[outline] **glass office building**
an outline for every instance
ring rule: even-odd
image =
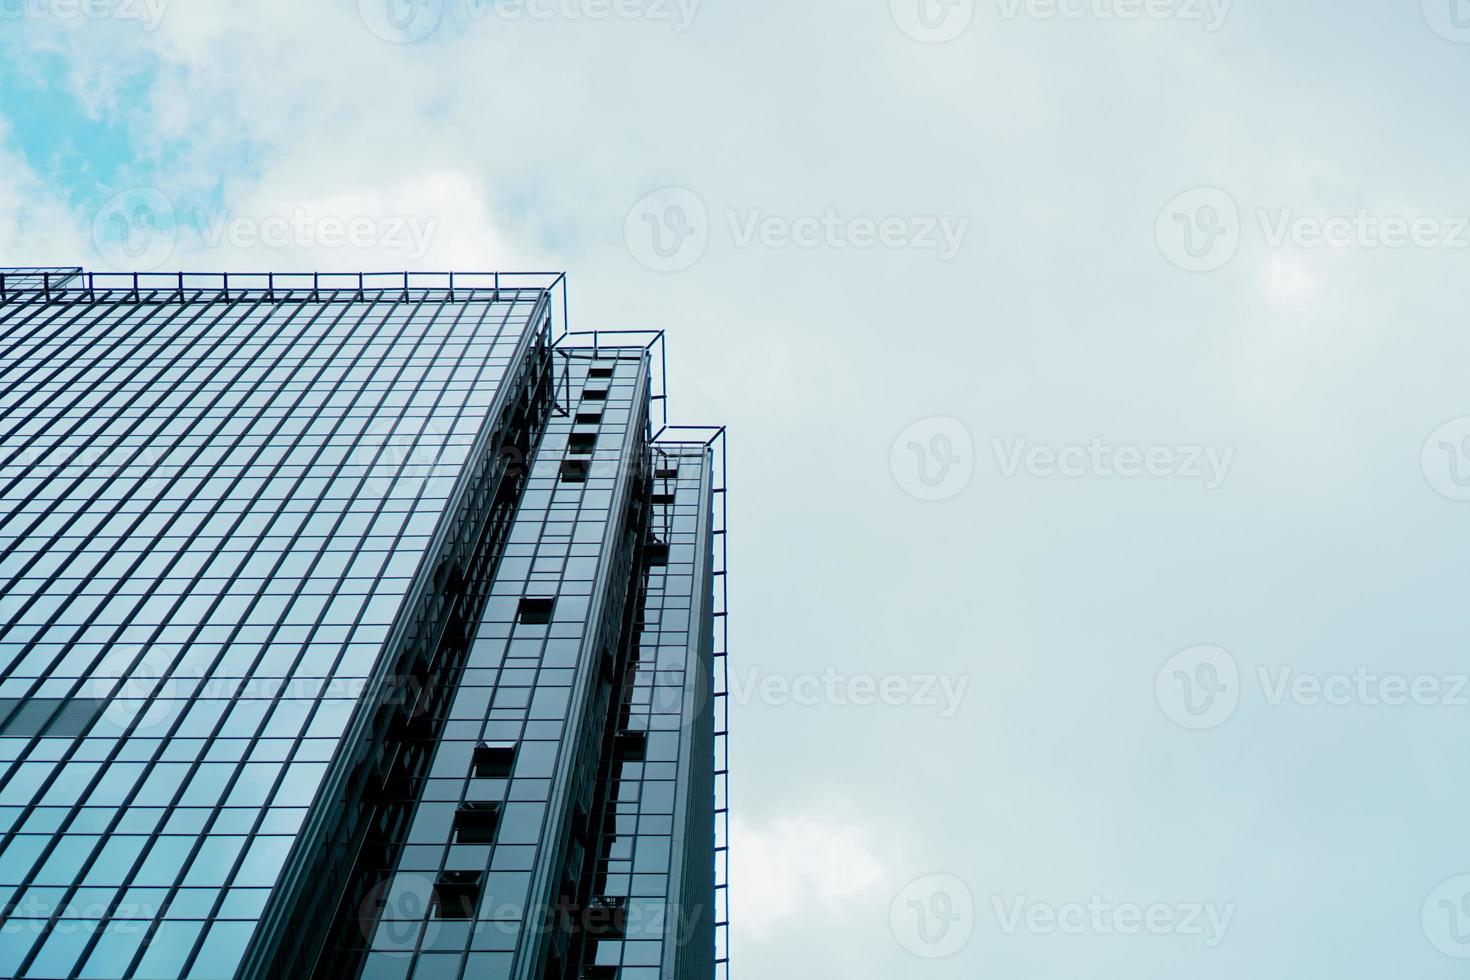
[[[724,430],[669,427],[660,334],[578,334],[565,328],[565,278],[551,275],[111,275],[51,269],[0,271],[0,978],[369,978],[373,980],[691,980],[725,976]]]

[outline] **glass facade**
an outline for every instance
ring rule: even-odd
[[[95,276],[76,270],[0,271],[0,800],[0,977],[692,978],[716,976],[717,905],[716,834],[723,622],[723,494],[711,444],[678,440],[653,418],[662,380],[649,347],[590,345],[554,330],[556,276]]]

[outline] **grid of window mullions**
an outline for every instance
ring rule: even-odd
[[[632,369],[614,385],[618,394],[608,401],[631,416],[623,422],[602,421],[602,434],[619,446],[606,452],[607,462],[615,462],[613,476],[574,486],[560,483],[557,474],[576,409],[575,401],[551,420],[531,459],[531,479],[527,490],[533,497],[546,496],[546,500],[518,508],[507,557],[533,558],[550,542],[549,553],[559,556],[553,569],[541,569],[533,559],[509,581],[502,568],[488,588],[487,598],[518,597],[536,591],[592,601],[594,587],[600,584],[604,592],[620,593],[626,587],[618,576],[610,574],[625,519],[629,475],[624,471],[631,447],[647,436],[647,367],[640,356],[623,362]],[[602,732],[602,719],[580,714],[581,724],[576,726],[571,713],[556,722],[532,720],[527,711],[535,692],[569,683],[565,680],[543,680],[566,672],[567,667],[544,668],[541,654],[529,659],[539,666],[513,666],[501,660],[494,669],[496,673],[529,671],[537,676],[534,681],[524,682],[526,704],[518,708],[489,707],[489,725],[514,724],[525,738],[531,724],[555,724],[561,732],[554,740],[539,732],[531,744],[550,742],[556,747],[549,760],[554,772],[562,771],[572,759],[589,756],[584,741],[587,732]],[[598,570],[592,578],[570,583],[565,579],[567,563],[576,557],[573,528],[583,521],[605,525],[600,542],[594,548]],[[574,637],[585,650],[574,664],[581,685],[587,684],[587,672],[597,673],[598,667],[586,657],[587,644],[607,630],[608,609],[595,625],[589,609],[580,621],[557,620],[558,628],[576,628],[575,633],[547,634],[531,626],[532,635]],[[520,935],[539,935],[538,910],[551,907],[549,901],[525,903],[518,921],[480,919],[476,927],[487,932],[511,930]],[[556,852],[561,829],[549,809],[544,813],[536,845],[535,869],[546,874],[560,863],[550,856]],[[452,869],[449,843],[435,868],[407,870],[396,862],[391,870],[413,878],[423,873],[433,876]],[[450,953],[449,947],[429,946],[421,934],[413,942],[412,955],[431,959]],[[569,783],[535,798],[554,805],[566,802],[574,788]],[[459,794],[469,793],[473,784],[468,767],[461,779]],[[609,484],[596,495],[607,494],[606,502],[591,503],[596,481]],[[564,538],[547,534],[552,523],[568,525]],[[553,877],[531,887],[533,893],[549,888],[558,880]],[[502,955],[477,949],[459,951],[472,957]],[[508,795],[502,802],[527,803],[534,798]],[[368,958],[402,956],[403,950],[393,953],[369,952]],[[535,958],[537,949],[519,949],[516,956]],[[505,642],[513,642],[525,627],[517,625]],[[420,927],[430,922],[430,909],[424,907]],[[578,366],[577,377],[585,381],[586,366]],[[403,827],[405,842],[411,833],[412,821]],[[466,667],[476,667],[476,654],[472,653]],[[465,965],[465,977],[475,975],[473,966]],[[433,768],[446,743],[437,746]],[[570,370],[564,383],[575,388]],[[498,693],[503,686],[497,681],[490,688]],[[579,592],[573,586],[585,586],[589,591]],[[404,928],[409,919],[401,919],[398,927]],[[593,752],[588,760],[595,766],[596,756]],[[436,797],[434,803],[441,806],[445,801]],[[471,797],[461,794],[461,804]],[[506,712],[520,719],[512,722]],[[338,952],[350,957],[350,949]]]
[[[639,975],[658,975],[669,939],[684,943],[688,938],[669,931],[683,924],[685,895],[669,895],[673,871],[670,844],[679,831],[673,823],[692,801],[679,804],[673,788],[683,784],[674,772],[691,764],[685,753],[692,747],[686,729],[696,723],[700,707],[686,703],[686,686],[692,682],[689,672],[703,669],[690,647],[694,622],[685,622],[680,629],[667,629],[666,613],[689,613],[699,600],[695,593],[670,587],[669,577],[685,563],[675,560],[646,571],[637,596],[635,648],[631,672],[620,691],[618,710],[629,729],[652,735],[671,731],[659,723],[671,716],[679,720],[675,754],[659,760],[619,761],[610,746],[610,777],[595,860],[594,886],[598,895],[619,897],[634,904],[661,897],[674,905],[665,918],[666,935],[589,940],[581,950],[582,966],[620,966]],[[656,459],[679,462],[676,486],[685,493],[669,503],[653,503],[650,513],[651,524],[664,544],[689,548],[700,539],[699,532],[680,529],[678,518],[702,514],[705,503],[687,504],[688,491],[703,488],[707,463],[704,450],[668,444],[656,447]],[[671,816],[647,814],[645,785],[668,786]],[[622,959],[622,950],[630,939],[645,947],[644,956],[632,964]],[[679,670],[660,665],[665,652],[673,650],[686,659]],[[640,865],[645,847],[663,856],[661,865]],[[664,891],[652,896],[646,882],[662,875]],[[649,949],[656,942],[657,962],[650,962]],[[669,826],[644,829],[649,820]],[[656,485],[666,486],[669,481],[656,478]],[[646,887],[636,887],[641,876]]]
[[[128,328],[132,325],[127,315],[129,307],[114,305],[103,314],[118,314],[112,325],[122,328],[117,339],[105,349],[97,351],[87,366],[88,370],[104,362],[107,357],[130,340],[132,332]],[[80,353],[91,348],[77,345],[77,354],[57,365],[50,375],[36,382],[29,391],[17,391],[12,389],[12,398],[7,400],[12,404],[24,404],[26,397],[42,390],[47,383],[80,360]],[[30,418],[34,418],[40,410],[50,408],[52,403],[68,392],[66,388],[59,388],[48,401],[39,406],[27,417],[17,419],[15,427],[0,435],[0,439],[6,439]],[[146,365],[141,364],[126,378],[118,379],[109,394],[117,392],[144,370]],[[61,323],[56,334],[61,334],[69,325],[82,317],[88,308],[77,307],[78,316],[70,320],[63,320],[59,317],[54,318]],[[184,311],[180,307],[156,326],[157,331],[164,329]],[[185,320],[171,340],[181,337],[197,317],[197,313],[195,318]],[[57,442],[74,433],[80,426],[83,420],[79,418],[69,431],[57,435]],[[22,375],[22,379],[41,370],[42,362],[32,361],[30,369]],[[79,392],[70,404],[58,409],[63,413],[78,404],[84,393]],[[0,493],[8,493],[19,480],[19,476],[0,489]],[[69,459],[57,466],[63,466],[73,461],[80,454],[80,450]],[[12,456],[4,461],[10,462],[16,457]],[[135,343],[127,346],[139,346]],[[18,447],[23,450],[25,445]]]
[[[41,855],[37,858],[35,865],[30,873],[32,878],[42,866],[47,856],[54,847],[58,845],[62,834],[67,824],[63,823],[62,827],[58,828],[58,832],[53,838],[51,846],[45,849]],[[106,769],[106,762],[115,761],[117,756],[122,750],[125,739],[120,738],[115,746],[111,755],[104,761],[104,765],[100,767],[98,772],[94,778],[92,785],[94,785],[102,779]],[[84,879],[87,870],[96,859],[100,853],[100,849],[93,853],[83,867],[80,875],[78,876],[79,880]],[[66,901],[58,902],[58,907],[56,912],[52,917],[45,931],[48,932],[59,919],[61,911]],[[62,766],[58,764],[52,776],[38,791],[38,795],[45,792],[46,789],[60,774]],[[260,320],[257,324],[255,330],[252,331],[252,335],[265,331],[270,324],[270,319],[267,317]],[[278,326],[276,329],[279,334],[280,329],[290,323],[301,311],[304,307],[293,308],[285,323]],[[89,943],[79,956],[77,962],[78,967],[85,961],[85,957],[87,956],[95,942],[95,937],[93,943]],[[231,779],[229,784],[225,788],[221,795],[221,799],[226,798],[236,779],[240,778],[238,771]],[[37,942],[27,962],[39,954],[44,941],[42,940]],[[212,508],[206,518],[215,514],[218,510],[218,505],[222,503],[227,499],[227,495],[221,495],[214,508]],[[211,372],[210,377],[200,382],[198,387],[201,391],[205,384],[212,380],[218,372],[219,368],[216,368],[215,372]],[[175,798],[177,802],[178,796],[182,794],[187,783],[185,780],[181,779]],[[146,854],[140,853],[135,859],[134,870],[139,866],[141,866],[141,862],[146,859]],[[181,549],[170,562],[168,567],[171,568],[186,551]],[[195,848],[191,851],[190,858],[191,859],[203,842],[205,834],[201,833],[199,840]],[[182,476],[188,464],[180,465],[180,474],[170,481],[170,485]],[[119,899],[129,885],[130,879],[129,877],[119,889]],[[317,344],[313,345],[313,350],[320,346],[330,334],[325,332],[319,340]],[[159,531],[151,544],[155,544],[163,537],[166,527]],[[129,799],[141,789],[142,782],[132,788]],[[200,572],[196,575],[191,584],[197,583],[202,578],[203,568],[201,567]],[[289,416],[288,414],[283,414],[280,421],[277,426],[277,431]],[[183,722],[183,714],[174,722],[174,729]],[[277,362],[285,360],[287,353],[283,350],[282,354],[277,358]],[[218,402],[228,389],[223,389],[213,403]],[[141,561],[143,555],[147,553],[147,547],[139,552],[139,557],[138,561]],[[117,634],[121,634],[127,627],[124,625],[118,627]],[[159,679],[160,684],[166,683],[170,679],[166,676]],[[310,390],[309,386],[303,388],[301,393],[303,397]],[[118,821],[114,821],[113,825],[109,828],[107,832],[112,833]],[[136,955],[135,960],[143,955],[143,951],[141,947]],[[155,630],[155,637],[160,633],[164,627],[161,623],[157,632]],[[223,311],[215,321],[217,323],[224,318],[224,314]],[[165,737],[160,744],[160,752],[167,740]],[[209,349],[213,350],[219,346],[221,342],[217,342]],[[136,667],[136,662],[129,666],[129,672]],[[263,716],[261,722],[262,729],[265,724],[265,716]],[[223,367],[227,363],[227,360],[222,360],[220,367]],[[244,518],[246,511],[240,512],[240,519]],[[224,722],[223,715],[218,722],[222,726]],[[68,896],[75,890],[75,885],[73,889],[69,889]],[[243,860],[244,852],[243,847],[242,852],[239,858]],[[243,339],[237,347],[242,346],[245,342]],[[66,758],[62,758],[61,763],[65,764]],[[23,755],[22,758],[17,760],[17,765],[24,757]],[[76,747],[75,743],[72,747],[74,751]],[[406,329],[408,320],[403,327]],[[252,308],[258,308],[258,303]],[[206,522],[201,521],[201,527]],[[109,910],[110,912],[115,910],[115,905],[114,908]],[[183,597],[181,593],[180,600],[181,602]],[[243,475],[244,467],[242,467],[242,477]],[[322,369],[325,369],[326,365],[325,363]],[[96,616],[96,610],[92,615]],[[220,655],[223,656],[223,648]],[[201,617],[202,620],[208,617]],[[302,399],[298,398],[298,403]],[[260,448],[264,449],[264,444]],[[258,736],[259,728],[256,732]],[[199,447],[202,451],[203,446]],[[120,810],[119,817],[122,815]],[[196,760],[196,769],[198,764]],[[318,376],[321,372],[319,369]],[[184,436],[181,434],[180,439]],[[278,694],[277,700],[280,699]],[[36,742],[40,742],[37,738]],[[7,844],[9,838],[7,836]],[[79,683],[78,687],[82,686]],[[242,567],[244,563],[242,560]],[[134,566],[136,568],[136,561]],[[140,660],[142,655],[140,653]],[[173,729],[169,731],[172,733]],[[91,786],[87,788],[90,790]]]
[[[410,322],[412,322],[412,317],[410,317],[410,319],[405,321],[403,326],[404,327],[400,329],[400,336],[404,329],[406,329]],[[506,315],[506,319],[509,320],[510,309],[507,307]],[[366,347],[362,350],[364,351],[359,351],[359,357],[362,357],[362,354],[366,352]],[[82,964],[80,963],[85,960],[83,959],[82,959],[80,955],[78,959],[78,964]],[[448,336],[450,336],[450,334],[445,334],[444,342],[447,342]],[[319,342],[325,341],[326,335],[323,335]],[[466,356],[466,354],[462,352],[460,355],[462,358]],[[404,361],[404,367],[406,367],[407,361]],[[420,379],[420,386],[424,382]],[[40,867],[40,862],[38,862],[37,867]],[[323,447],[325,447],[325,441],[323,441]],[[323,369],[325,369],[325,364],[323,364]],[[181,469],[181,474],[185,471]],[[37,951],[41,948],[38,946]],[[244,469],[240,471],[244,473]],[[94,858],[96,858],[96,855],[93,855]],[[401,372],[401,366],[400,368],[400,374]],[[320,372],[318,372],[318,375],[320,375]],[[181,784],[181,790],[182,788],[182,782]],[[226,789],[226,792],[228,792],[228,789]],[[500,326],[504,326],[504,324]],[[488,306],[487,309],[488,311]],[[304,474],[304,469],[303,472]],[[304,475],[303,478],[304,480]],[[365,478],[366,480],[366,475]]]
[[[72,815],[66,820],[62,824],[57,830],[52,839],[50,846],[46,847],[38,857],[28,876],[28,880],[17,891],[18,895],[24,888],[29,887],[29,881],[33,880],[49,854],[58,846],[66,829],[70,824],[75,815],[75,810]],[[85,790],[83,790],[83,794],[90,792],[93,787],[104,777],[107,769],[107,763],[115,761],[125,745],[126,738],[119,738],[116,742],[111,753],[103,761],[93,779]],[[60,775],[63,767],[80,743],[73,743],[66,755],[60,760],[58,760],[59,764],[55,767],[52,774],[36,792],[37,799],[44,794],[49,787]],[[43,935],[48,934],[50,930],[59,919],[64,908],[71,895],[75,893],[76,885],[67,890],[67,898],[58,902],[56,910],[43,930]],[[84,864],[78,877],[78,881],[84,880],[87,871],[97,859],[101,852],[99,847],[99,850],[90,855]],[[39,954],[44,943],[44,939],[39,939],[25,962],[28,963],[34,959]],[[94,936],[93,943],[89,943],[82,951],[77,960],[77,966],[81,965],[90,951],[96,940]],[[257,323],[256,328],[252,333],[259,332],[265,330],[270,323],[268,316]],[[115,830],[118,821],[121,817],[122,811],[120,808],[118,816],[109,827],[107,832],[110,834]],[[5,836],[5,843],[8,844],[13,837],[18,835],[19,829],[17,828]],[[218,368],[215,372],[211,372],[209,377],[199,383],[198,388],[202,390],[203,386],[217,374]],[[224,338],[230,335],[225,334],[210,347],[210,351],[217,349],[223,342]],[[129,886],[126,880],[123,885],[118,889],[118,900],[120,901],[125,889]],[[158,540],[162,538],[167,527],[161,529],[151,543],[156,544]],[[145,859],[145,855],[141,851],[135,858],[135,867]],[[174,563],[185,553],[181,550],[170,562],[168,568],[172,568]],[[15,765],[19,766],[26,758],[26,753],[22,753],[15,761]],[[139,557],[135,562],[133,567],[135,568],[138,562],[142,560],[142,556],[146,553],[146,549],[139,552]],[[120,634],[127,628],[126,625],[120,625],[115,633]],[[129,798],[139,790],[142,786],[141,781],[132,791]],[[116,902],[108,908],[109,915],[116,911]],[[216,318],[214,322],[218,324],[225,314],[222,311]],[[32,750],[40,743],[40,739],[38,738],[32,741]],[[181,779],[179,789],[181,793],[186,783]],[[54,581],[60,572],[60,567],[50,580]],[[136,666],[136,662],[128,667],[128,673]],[[85,624],[78,628],[78,632],[87,628]],[[159,630],[155,632],[155,636],[164,628],[161,624]],[[164,742],[160,742],[159,750],[162,751]],[[184,471],[184,467],[180,466],[180,477]],[[174,359],[175,364],[182,356],[182,354]],[[85,681],[79,681],[77,687],[79,688]],[[64,495],[58,495],[58,500],[65,498]],[[120,406],[118,411],[120,411],[127,406]],[[93,616],[94,618],[98,610],[94,610]],[[102,930],[98,929],[98,935],[100,936]],[[200,355],[201,360],[206,355]],[[175,481],[169,481],[170,485]],[[181,715],[179,722],[183,720]],[[84,796],[78,796],[79,800]],[[43,552],[37,551],[38,555]],[[41,683],[38,678],[37,684]],[[226,362],[222,361],[221,366]],[[23,969],[26,964],[22,964]],[[241,344],[245,343],[242,339]],[[223,722],[223,716],[220,721]],[[170,317],[170,321],[174,318]],[[221,497],[221,501],[225,498]]]
[[[517,308],[513,305],[503,305],[504,312],[500,324],[497,326],[495,336],[498,338],[505,336],[507,331],[511,325],[510,316]],[[484,314],[488,314],[491,310],[497,308],[491,304],[486,304],[480,321],[477,325],[477,329],[484,324]],[[414,390],[415,395],[422,389],[427,380],[427,372],[424,377],[420,379]],[[367,474],[371,472],[371,466],[364,468],[364,481],[369,478]],[[448,341],[452,333],[446,333],[444,340],[441,344],[441,349]],[[457,316],[462,316],[466,307],[464,306],[459,306]],[[493,424],[493,420],[489,419],[488,414],[482,425],[488,425]],[[456,366],[461,363],[466,355],[464,352],[461,352],[459,360],[456,362]],[[408,465],[408,461],[406,457],[404,461],[400,466],[400,470]],[[440,402],[444,399],[446,392],[443,390],[440,391]],[[509,383],[509,376],[502,378],[502,383]],[[412,318],[405,321],[405,330],[408,324],[413,322]],[[301,658],[306,655],[306,649],[304,646]],[[330,669],[324,673],[329,675],[333,672]],[[386,502],[387,498],[385,495],[382,502]],[[291,672],[294,676],[294,664]],[[385,450],[388,444],[385,442],[384,447]],[[280,778],[284,778],[284,770]],[[285,896],[281,896],[281,900],[285,900]],[[436,313],[442,311],[442,306]],[[223,901],[223,896],[221,896],[219,901]],[[422,487],[419,495],[422,496]],[[453,502],[451,497],[450,504],[452,505]],[[297,659],[299,665],[300,658]],[[427,480],[424,485],[427,486]],[[375,511],[375,515],[379,512]],[[459,321],[456,318],[456,323]],[[407,364],[403,366],[406,368]],[[405,609],[409,607],[405,606]],[[345,466],[345,461],[343,465]]]

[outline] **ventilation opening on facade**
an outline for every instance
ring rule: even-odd
[[[625,761],[641,761],[645,759],[647,747],[647,733],[642,731],[625,730],[618,733],[616,740],[616,751],[619,758]]]
[[[562,461],[560,465],[560,482],[577,483],[585,482],[588,478],[591,460],[569,458]]]
[[[669,558],[669,544],[656,541],[645,545],[645,561],[650,566],[658,567],[667,565]]]
[[[579,425],[595,425],[601,422],[602,418],[602,413],[600,409],[578,411],[575,415],[575,423]]]
[[[599,939],[621,939],[626,935],[627,919],[627,902],[626,898],[605,896],[592,899],[587,908],[583,924],[588,934]]]
[[[520,599],[517,618],[519,622],[530,624],[546,624],[551,622],[555,604],[555,597],[543,596],[525,596]]]
[[[608,388],[604,386],[593,387],[589,386],[582,391],[582,399],[590,401],[606,401],[608,393]]]
[[[483,802],[465,802],[456,811],[453,826],[456,844],[493,844],[500,817],[501,808],[499,803]]]
[[[674,494],[671,492],[656,492],[652,494],[652,503],[656,505],[670,505],[674,503]]]
[[[589,453],[595,450],[598,434],[594,431],[573,431],[570,435],[568,441],[569,451],[579,453]]]
[[[660,467],[655,470],[655,477],[659,479],[663,479],[667,480],[676,479],[679,471],[677,465],[670,467]]]
[[[481,742],[473,751],[473,775],[478,778],[509,778],[513,770],[517,747],[515,743],[497,742]]]
[[[434,917],[444,919],[473,919],[481,888],[482,872],[474,871],[447,871],[440,874],[434,886],[432,896]]]
[[[610,363],[600,362],[592,364],[589,370],[589,378],[611,378],[614,373],[614,365]]]

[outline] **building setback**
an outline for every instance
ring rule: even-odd
[[[725,976],[724,430],[668,427],[660,334],[567,332],[564,276],[529,274],[113,275],[52,269],[0,271],[0,976],[49,978],[368,978],[374,980],[700,980]]]

